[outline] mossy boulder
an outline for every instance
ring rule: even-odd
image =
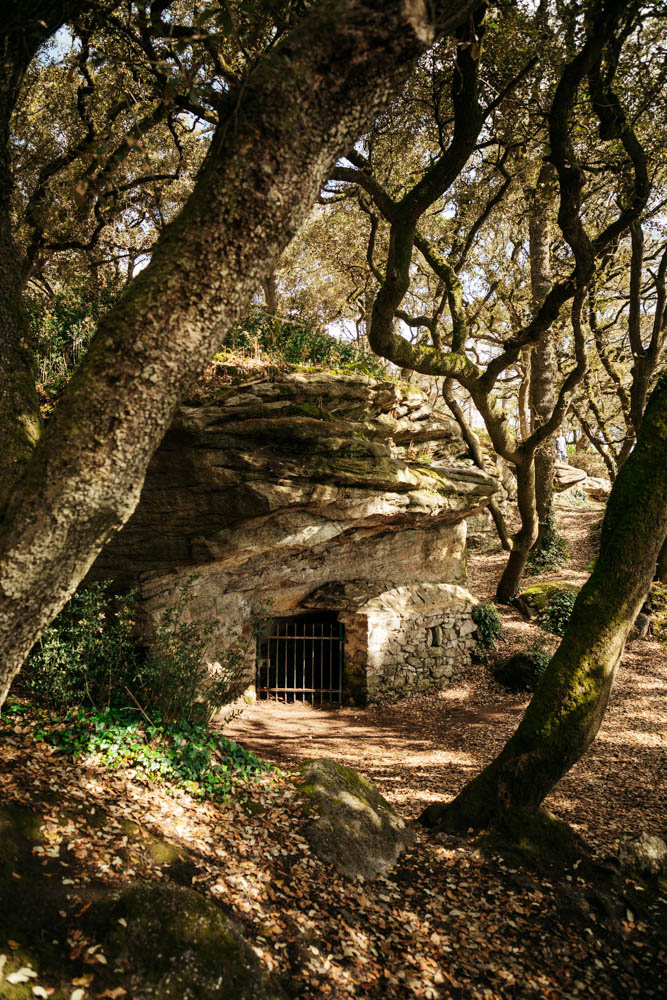
[[[497,664],[493,670],[493,678],[509,690],[514,692],[534,690],[545,668],[544,657],[530,653],[520,652]]]
[[[362,877],[372,879],[390,869],[402,852],[414,842],[414,833],[372,783],[349,767],[327,759],[307,761],[300,770],[303,781],[298,786],[304,813],[310,820],[306,829],[306,836],[315,855],[324,863],[333,865],[339,874],[351,878]]]
[[[71,818],[81,820],[83,813],[58,807],[48,812],[17,804],[0,805],[0,901],[12,903],[0,907],[0,951],[4,957],[0,971],[0,997],[15,1000],[33,1000],[33,988],[53,990],[53,1000],[70,1000],[73,980],[93,970],[85,955],[89,947],[107,960],[94,963],[96,996],[119,986],[138,1000],[285,1000],[280,986],[263,972],[254,952],[233,922],[209,899],[182,885],[150,882],[134,883],[120,890],[103,881],[88,881],[73,894],[71,878],[76,874],[76,863],[65,843],[54,858],[36,851],[53,845],[45,836],[45,817],[53,830],[53,811],[63,831]],[[163,876],[190,881],[195,868],[188,868],[187,853],[160,839],[149,836],[135,824],[123,820],[122,830],[161,866]],[[92,836],[97,825],[105,826],[106,812],[95,810],[95,822],[85,815]],[[74,922],[82,949],[72,949],[71,936]]]
[[[537,583],[523,590],[514,601],[515,605],[527,619],[532,620],[543,612],[556,595],[565,592],[577,593],[579,588],[575,585],[563,580],[557,579]]]
[[[94,903],[86,917],[87,927],[113,958],[129,967],[133,991],[137,996],[162,1000],[282,1000],[284,994],[276,982],[264,973],[253,951],[233,922],[210,901],[188,887],[146,884],[131,885],[111,898]]]
[[[619,849],[619,856],[622,867],[633,874],[651,878],[667,874],[667,844],[664,839],[656,835],[643,831],[642,833],[625,841]]]

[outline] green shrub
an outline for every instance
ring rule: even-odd
[[[122,282],[98,285],[82,279],[63,287],[57,288],[54,294],[45,299],[38,296],[27,299],[27,311],[32,330],[38,380],[48,397],[56,398],[85,353],[96,330],[100,318],[117,300],[122,290]]]
[[[493,676],[496,681],[513,692],[534,690],[550,661],[550,656],[540,647],[536,647],[529,653],[520,652],[495,665],[493,672]]]
[[[542,646],[535,646],[531,651],[531,656],[533,660],[535,668],[535,680],[533,685],[533,689],[537,684],[546,670],[551,660],[551,656]]]
[[[472,613],[473,620],[477,626],[477,643],[478,649],[485,652],[495,647],[497,639],[502,635],[502,624],[495,606],[491,603],[481,603],[474,607]]]
[[[252,634],[245,644],[231,629],[227,630],[228,647],[219,654],[219,662],[211,668],[206,664],[205,655],[209,639],[214,632],[219,631],[219,620],[187,620],[187,614],[193,598],[192,589],[197,575],[191,577],[179,588],[177,599],[173,606],[164,610],[152,636],[146,659],[137,678],[136,696],[148,713],[169,722],[208,723],[215,711],[241,693],[248,645],[255,639]]]
[[[538,623],[542,629],[555,635],[564,636],[578,593],[568,590],[564,590],[557,593],[550,599],[545,608],[538,617]]]
[[[81,708],[69,711],[64,717],[41,717],[34,726],[30,711],[11,704],[8,710],[21,725],[31,726],[33,738],[46,742],[74,758],[93,758],[110,769],[131,767],[144,778],[182,788],[199,797],[209,799],[221,799],[272,768],[251,752],[204,725],[191,724],[187,722],[147,724],[135,710],[111,709],[103,713],[95,713]]]
[[[29,655],[25,670],[25,682],[39,700],[57,709],[88,704],[99,711],[127,701],[126,686],[133,683],[138,669],[138,658],[133,631],[135,608],[135,592],[119,597],[111,597],[109,582],[98,582],[77,592],[44,633]]]
[[[59,711],[87,704],[100,713],[112,707],[139,707],[147,719],[175,722],[182,720],[190,724],[208,722],[215,711],[235,697],[242,687],[247,650],[254,637],[251,633],[245,643],[230,629],[227,633],[227,648],[219,654],[219,662],[209,669],[205,659],[206,648],[213,631],[219,631],[219,621],[186,620],[192,600],[193,575],[178,591],[176,603],[162,613],[147,651],[140,652],[134,632],[135,592],[120,598],[110,596],[108,582],[96,583],[77,592],[43,635],[31,653],[26,666],[26,680],[31,691],[44,704]]]
[[[529,554],[526,565],[528,572],[534,575],[557,568],[566,564],[570,561],[571,555],[565,539],[557,533],[553,509],[551,509],[545,520],[546,530],[541,545],[532,549]]]
[[[383,376],[385,372],[383,365],[376,356],[363,350],[356,343],[337,339],[309,324],[297,320],[274,317],[258,310],[249,316],[237,327],[232,330],[225,341],[225,347],[230,350],[250,350],[256,347],[261,354],[268,355],[291,364],[309,364],[360,371],[365,374]]]

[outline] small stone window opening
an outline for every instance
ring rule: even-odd
[[[442,628],[439,624],[429,629],[429,647],[440,647],[442,644]]]

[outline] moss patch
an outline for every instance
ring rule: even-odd
[[[579,588],[575,585],[563,580],[551,580],[537,583],[523,590],[517,598],[515,603],[526,617],[532,618],[544,610],[550,601],[558,594],[565,592],[577,593]]]
[[[191,889],[172,885],[137,884],[94,904],[88,912],[86,922],[89,930],[118,961],[127,963],[133,989],[138,995],[155,997],[161,1000],[245,1000],[282,997],[282,993],[277,984],[265,977],[252,950],[233,923],[211,902]]]

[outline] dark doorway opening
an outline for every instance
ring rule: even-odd
[[[340,704],[342,699],[344,630],[334,611],[273,620],[267,624],[267,632],[258,639],[257,660],[257,694],[259,698],[287,701],[309,701],[313,704]]]

